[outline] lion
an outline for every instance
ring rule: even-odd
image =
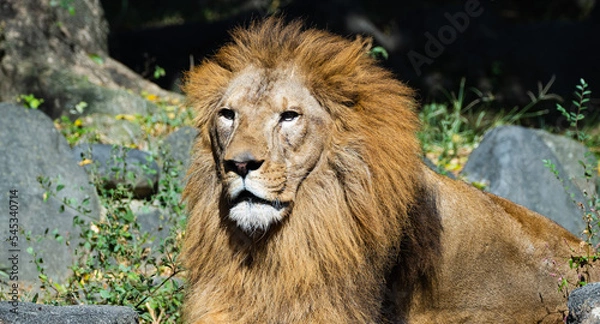
[[[484,192],[464,182],[439,175],[424,164],[416,132],[420,129],[414,92],[368,55],[372,40],[358,36],[353,40],[318,29],[305,27],[301,21],[270,17],[233,30],[231,41],[186,74],[183,89],[197,114],[195,122],[199,130],[183,196],[190,212],[182,252],[188,279],[183,314],[185,323],[560,323],[566,314],[566,292],[558,290],[560,277],[575,282],[583,275],[567,266],[568,257],[587,248],[583,241],[549,219],[502,198]]]

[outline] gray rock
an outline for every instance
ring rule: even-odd
[[[176,178],[178,182],[182,187],[185,186],[185,176],[191,160],[191,151],[198,133],[197,129],[187,126],[181,128],[167,136],[161,146],[161,153],[163,156],[162,161],[166,161],[169,157],[176,168]]]
[[[72,158],[71,150],[65,139],[56,129],[51,119],[40,111],[27,109],[19,106],[0,102],[0,145],[2,152],[0,159],[0,207],[3,212],[3,232],[7,234],[9,223],[9,206],[11,200],[18,202],[18,223],[23,232],[18,233],[14,252],[9,251],[7,241],[0,250],[0,268],[18,270],[18,280],[33,284],[38,280],[38,271],[30,255],[25,251],[30,247],[41,257],[48,276],[57,281],[65,279],[69,273],[68,268],[73,262],[72,252],[78,240],[79,229],[73,227],[73,217],[81,214],[69,208],[65,208],[64,213],[59,211],[63,199],[74,199],[77,207],[85,200],[89,202],[84,207],[90,211],[88,216],[94,219],[99,219],[99,200],[94,187],[89,184],[89,179],[84,170]],[[52,189],[56,191],[56,187],[60,182],[65,188],[57,192],[57,199],[50,198],[45,203],[43,197],[45,191],[37,180],[39,176],[47,177],[53,182]],[[33,238],[41,236],[47,231],[53,237],[53,230],[67,241],[72,243],[68,246],[50,237],[37,241],[27,241],[24,232],[30,232]],[[10,198],[10,190],[16,190],[16,198]],[[19,258],[14,263],[8,259],[14,255]]]
[[[114,115],[100,114],[91,114],[85,116],[83,119],[87,126],[96,131],[93,131],[82,136],[78,143],[95,143],[99,141],[105,143],[117,144],[124,146],[129,146],[133,144],[139,144],[141,139],[145,136],[144,131],[138,123],[134,123],[130,121],[122,119],[117,119]]]
[[[124,89],[113,89],[96,85],[90,82],[87,77],[77,75],[67,70],[57,70],[49,69],[40,73],[40,86],[42,90],[39,95],[43,98],[51,98],[55,108],[47,113],[54,118],[61,116],[80,115],[79,113],[71,112],[80,102],[85,102],[87,106],[82,113],[84,115],[98,113],[111,115],[124,114],[137,114],[146,115],[154,113],[158,108],[155,104],[143,98],[139,95],[129,92]]]
[[[555,155],[568,174],[569,178],[581,191],[592,195],[597,191],[596,182],[598,179],[598,173],[590,169],[592,178],[588,180],[585,179],[584,174],[585,171],[580,161],[592,168],[596,168],[597,162],[595,157],[589,149],[580,143],[564,136],[552,134],[542,130],[534,130]]]
[[[74,146],[72,154],[75,160],[79,162],[86,158],[93,162],[85,165],[85,168],[92,177],[98,177],[96,180],[100,181],[106,188],[116,188],[118,184],[123,184],[132,187],[134,198],[147,198],[155,192],[157,187],[160,171],[157,164],[150,153],[135,149],[130,149],[115,145],[101,144],[81,144]]]
[[[24,303],[0,302],[0,323],[7,324],[135,324],[139,323],[139,316],[132,308],[121,306],[89,305],[63,306],[53,306],[30,303]]]
[[[191,158],[191,151],[194,144],[195,140],[199,133],[197,129],[193,127],[189,126],[184,126],[173,132],[168,135],[163,142],[163,147],[168,149],[170,152],[170,154],[175,160],[184,162],[184,165],[187,166]]]
[[[471,154],[468,161],[461,173],[468,181],[486,184],[486,190],[527,207],[555,221],[576,235],[580,235],[585,226],[582,216],[583,212],[575,202],[585,202],[585,198],[578,186],[571,179],[583,174],[572,174],[568,171],[575,167],[565,167],[569,159],[562,155],[559,159],[555,153],[562,150],[563,144],[557,145],[552,150],[545,142],[549,137],[541,136],[539,131],[516,126],[502,126],[488,132],[480,144]],[[549,168],[545,166],[543,160],[549,160],[556,168],[560,181]],[[571,163],[579,163],[575,160]]]
[[[165,213],[162,209],[158,207],[139,200],[132,200],[130,203],[130,207],[132,211],[136,216],[136,222],[139,224],[141,233],[149,233],[153,250],[158,247],[160,240],[164,239],[168,236],[171,224],[169,215]]]
[[[586,285],[576,289],[571,292],[568,299],[568,305],[569,313],[566,319],[566,324],[593,324],[600,323],[600,283],[589,283]]]

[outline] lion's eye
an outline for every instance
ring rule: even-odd
[[[219,116],[224,118],[228,120],[234,120],[235,116],[235,112],[233,110],[225,108],[223,108],[218,112]]]
[[[294,120],[300,116],[300,114],[294,111],[284,111],[280,116],[280,121],[283,122],[289,122]]]

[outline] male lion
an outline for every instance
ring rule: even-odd
[[[300,22],[284,23],[280,18],[270,18],[233,31],[233,41],[188,73],[184,89],[197,112],[198,136],[184,194],[190,215],[185,236],[184,254],[188,283],[184,314],[187,323],[561,323],[566,311],[565,295],[559,291],[557,275],[578,279],[567,266],[567,258],[584,247],[580,239],[548,219],[511,202],[433,172],[424,165],[416,133],[418,126],[413,92],[367,55],[371,41],[360,37],[353,41],[319,30],[303,28]]]

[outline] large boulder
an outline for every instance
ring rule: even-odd
[[[0,103],[0,110],[3,116],[0,120],[0,146],[3,152],[0,157],[0,207],[3,212],[3,232],[7,232],[9,228],[9,209],[12,203],[13,217],[21,230],[17,233],[11,233],[13,237],[11,249],[5,248],[10,244],[3,244],[4,248],[0,249],[0,268],[14,270],[19,281],[35,284],[39,273],[30,255],[26,252],[29,247],[42,259],[46,274],[56,280],[64,280],[69,273],[68,269],[73,262],[73,249],[77,244],[79,229],[72,226],[74,216],[83,214],[69,207],[61,211],[64,199],[72,200],[74,208],[82,207],[89,211],[85,214],[93,219],[99,219],[99,200],[95,188],[90,185],[88,176],[72,157],[71,149],[66,140],[56,129],[51,119],[41,112],[12,104]],[[54,199],[50,194],[48,201],[44,201],[45,190],[38,181],[38,177],[45,177],[52,182],[51,189],[57,194]],[[31,241],[26,241],[26,233],[30,233]],[[56,191],[59,184],[65,187],[61,190]],[[56,240],[55,237],[62,237],[62,242]],[[70,241],[70,246],[65,245],[65,241]]]
[[[480,144],[471,154],[461,174],[469,181],[485,185],[485,190],[513,201],[552,219],[576,235],[580,235],[585,228],[582,210],[578,204],[587,202],[583,190],[594,192],[593,184],[581,180],[584,176],[584,170],[577,160],[584,160],[586,149],[580,144],[565,138],[559,140],[554,136],[535,130],[517,126],[503,126],[493,129],[485,134]]]
[[[134,310],[128,307],[122,306],[90,305],[60,306],[53,306],[30,303],[24,303],[0,302],[0,323],[5,324],[106,324],[137,324],[139,321],[139,316]]]
[[[140,93],[145,92],[154,94],[164,98],[180,98],[180,95],[163,90],[155,84],[144,79],[118,62],[109,57],[107,44],[108,26],[105,20],[100,0],[57,1],[37,0],[3,0],[0,4],[0,81],[0,101],[13,101],[22,94],[31,94],[46,100],[40,109],[54,118],[63,115],[68,115],[81,102],[88,104],[84,112],[103,112],[108,114],[123,113],[144,113],[152,109],[154,105],[141,98]]]

